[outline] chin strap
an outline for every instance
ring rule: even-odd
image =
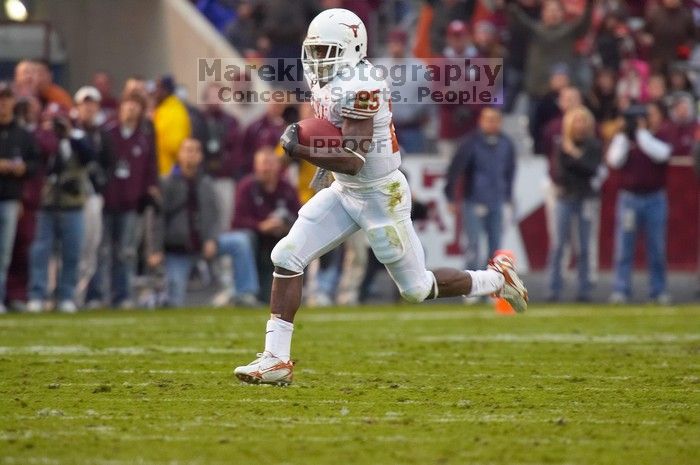
[[[364,164],[366,162],[366,158],[357,152],[348,147],[344,146],[343,148],[345,151],[354,155],[363,161]]]
[[[289,275],[277,273],[275,270],[272,274],[274,278],[276,278],[289,279],[298,277],[303,275],[304,273],[303,271],[298,273]]]

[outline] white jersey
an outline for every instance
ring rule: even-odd
[[[386,177],[398,169],[401,163],[401,159],[398,144],[393,127],[390,100],[390,89],[385,81],[377,77],[377,71],[372,64],[364,60],[353,69],[345,67],[329,82],[322,87],[316,81],[311,88],[313,98],[312,103],[316,116],[327,120],[337,127],[342,127],[344,118],[361,119],[374,118],[372,143],[365,157],[365,164],[356,176],[333,172],[335,179],[342,185],[353,188],[368,187],[378,184]]]

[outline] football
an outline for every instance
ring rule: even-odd
[[[303,145],[316,148],[327,147],[340,147],[342,140],[342,134],[341,130],[325,119],[317,118],[308,118],[298,122],[299,128],[298,134],[299,138],[299,143]]]

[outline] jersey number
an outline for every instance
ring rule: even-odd
[[[357,92],[354,105],[354,109],[363,110],[377,111],[379,107],[379,89],[372,91],[368,91],[364,90]]]
[[[369,110],[373,112],[377,111],[380,105],[379,96],[379,89],[370,92],[365,90],[359,91],[356,96],[355,101],[354,108],[361,110]],[[393,122],[390,122],[390,130],[392,145],[392,152],[396,154],[399,150],[399,144],[397,139]],[[389,109],[391,112],[391,100],[389,100]]]

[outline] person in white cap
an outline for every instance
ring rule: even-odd
[[[93,86],[83,86],[76,93],[74,97],[75,102],[76,126],[86,132],[87,139],[95,152],[95,159],[87,165],[89,180],[87,197],[84,207],[85,233],[79,266],[79,276],[77,292],[77,302],[82,303],[89,301],[95,306],[96,295],[100,295],[100,281],[99,276],[93,279],[97,269],[98,250],[102,239],[103,228],[102,211],[104,202],[102,193],[113,156],[110,138],[102,127],[104,117],[101,111],[101,93]]]

